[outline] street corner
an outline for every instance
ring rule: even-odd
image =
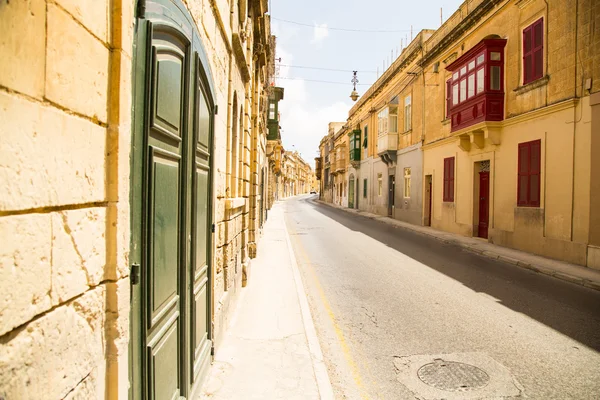
[[[405,386],[418,398],[426,400],[471,400],[497,398],[512,398],[523,394],[523,388],[507,368],[484,353],[452,353],[446,354],[394,356],[393,362],[396,372],[397,380]]]

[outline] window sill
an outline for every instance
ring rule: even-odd
[[[549,81],[550,77],[547,75],[534,81],[529,83],[522,86],[520,86],[513,90],[516,94],[518,96],[522,95],[530,91],[547,85]]]
[[[412,129],[410,129],[406,131],[400,133],[401,135],[405,135],[411,133],[412,133]]]

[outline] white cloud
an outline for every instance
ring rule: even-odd
[[[348,102],[340,101],[324,106],[320,105],[311,95],[307,87],[308,82],[291,76],[289,67],[281,66],[279,70],[279,78],[291,78],[277,80],[277,85],[284,88],[284,99],[278,104],[281,117],[280,124],[282,128],[281,136],[284,148],[291,151],[297,150],[304,160],[314,168],[314,159],[317,155],[320,140],[328,133],[328,122],[345,122],[348,116],[348,112],[352,105]],[[282,64],[289,65],[294,65],[294,58],[292,53],[285,50],[286,40],[295,35],[280,29],[276,30],[280,35],[277,42],[276,57],[282,57]]]
[[[305,80],[289,80],[279,83],[285,89],[284,98],[280,103],[282,135],[283,146],[287,150],[297,150],[305,160],[314,168],[314,159],[317,155],[320,140],[328,133],[328,122],[345,122],[351,105],[341,101],[319,108],[310,101]]]
[[[314,25],[313,34],[313,38],[311,41],[311,43],[319,44],[320,43],[329,35],[329,31],[327,27],[327,24],[319,24],[315,23]]]

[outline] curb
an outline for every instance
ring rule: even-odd
[[[286,243],[288,247],[290,260],[294,278],[306,336],[313,365],[313,368],[318,388],[320,399],[327,400],[334,400],[334,394],[333,389],[325,363],[308,303],[306,293],[301,278],[296,258],[294,253],[286,223],[284,218],[283,223]]]
[[[463,250],[491,259],[501,261],[507,263],[561,280],[582,286],[593,290],[600,291],[600,281],[594,281],[555,270],[546,266],[537,264],[529,264],[524,261],[490,251],[472,247],[460,241],[444,236],[439,236],[433,233],[425,232],[403,225],[397,225],[389,221],[387,216],[373,216],[362,214],[361,212],[334,205],[318,199],[314,200],[314,202],[347,212],[353,214],[359,215],[373,220],[377,220],[390,225],[432,238],[447,244],[455,244],[461,246]]]

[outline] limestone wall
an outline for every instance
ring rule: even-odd
[[[133,2],[117,0],[32,0],[0,2],[0,25],[3,29],[0,45],[0,189],[0,310],[0,397],[8,399],[127,398],[128,383],[127,356],[129,313],[129,168]]]

